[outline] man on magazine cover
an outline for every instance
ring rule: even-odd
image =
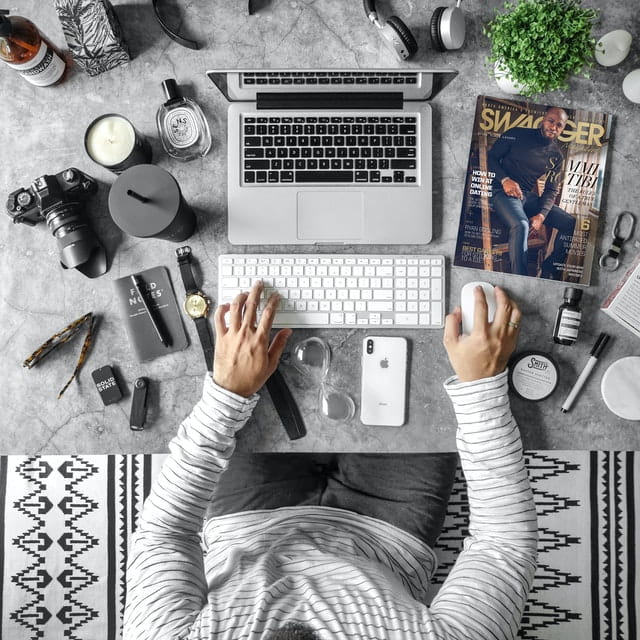
[[[501,135],[488,152],[488,168],[494,175],[492,203],[495,212],[509,229],[509,252],[512,273],[527,275],[528,239],[530,228],[538,232],[544,224],[550,231],[555,227],[558,231],[552,252],[542,263],[541,277],[556,280],[561,279],[575,225],[575,218],[553,203],[559,192],[562,175],[563,155],[556,141],[565,128],[568,118],[567,113],[559,107],[549,107],[538,129],[516,127]],[[541,196],[536,191],[538,178],[545,177],[545,186]]]

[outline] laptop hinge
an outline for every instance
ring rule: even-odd
[[[257,92],[256,100],[258,109],[282,110],[287,109],[332,109],[336,110],[347,109],[360,109],[364,110],[379,109],[402,109],[403,103],[403,94],[399,92],[382,93],[378,92],[332,92],[321,93],[305,92],[294,92],[271,93]]]

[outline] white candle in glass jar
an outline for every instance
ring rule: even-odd
[[[128,120],[119,115],[109,114],[93,122],[86,134],[85,145],[87,152],[94,161],[106,167],[118,165],[130,156],[134,148],[136,137],[134,128]]]

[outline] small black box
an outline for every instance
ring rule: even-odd
[[[104,405],[108,405],[116,402],[122,398],[122,393],[111,367],[107,365],[95,370],[91,374]]]

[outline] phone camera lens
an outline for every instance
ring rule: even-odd
[[[367,352],[368,354],[372,354],[373,353],[373,349],[374,343],[372,339],[369,339],[367,342]]]

